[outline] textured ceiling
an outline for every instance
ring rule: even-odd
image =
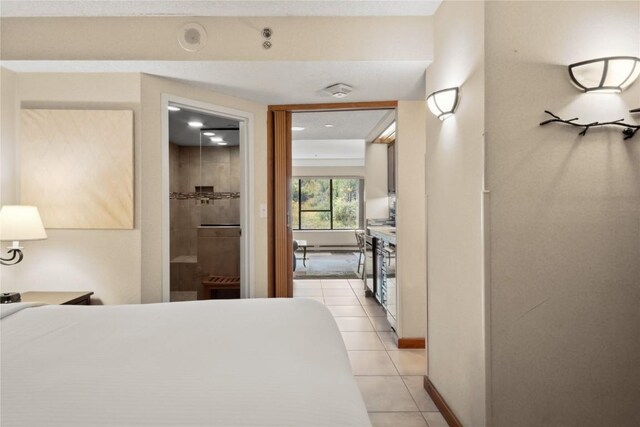
[[[397,100],[425,100],[425,84],[424,75],[430,61],[352,61],[332,62],[300,61],[290,62],[278,61],[228,62],[200,61],[3,61],[2,66],[17,72],[141,72],[175,79],[202,86],[217,92],[266,104],[313,103]],[[322,91],[326,87],[339,81],[353,86],[353,92],[346,98],[339,100]]]
[[[349,140],[360,139],[364,140],[376,126],[391,110],[367,110],[363,111],[344,111],[294,113],[292,119],[293,127],[304,127],[304,130],[292,132],[293,140]],[[325,127],[326,123],[335,125],[329,128]]]
[[[306,128],[300,131],[293,131],[292,157],[294,161],[294,166],[363,166],[365,154],[365,140],[374,129],[392,110],[364,110],[360,111],[341,111],[294,113],[292,119],[292,125]],[[332,128],[327,128],[324,124],[334,124]]]
[[[188,122],[193,121],[198,121],[204,124],[203,128],[237,128],[239,122],[187,109],[183,107],[180,111],[169,111],[169,135],[170,141],[178,145],[187,146],[199,146],[201,141],[200,136],[200,129],[188,126]],[[239,131],[235,130],[213,130],[217,137],[222,137],[228,146],[239,146]],[[217,143],[211,142],[208,136],[202,136],[203,145],[216,146]]]
[[[184,0],[180,1],[161,1],[145,0],[129,1],[113,0],[71,1],[49,0],[2,0],[0,15],[6,17],[70,16],[68,17],[115,16],[429,16],[434,14],[442,0],[385,0],[379,1],[357,0],[316,0],[246,1],[242,0],[210,1],[203,0],[195,1]]]

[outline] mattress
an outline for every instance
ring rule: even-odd
[[[139,305],[104,306],[35,306],[27,304],[2,305],[1,334],[1,379],[0,422],[2,426],[359,426],[370,426],[363,400],[351,372],[345,348],[333,317],[320,302],[302,299],[257,299],[253,300],[205,301]]]

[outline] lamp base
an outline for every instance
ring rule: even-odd
[[[20,293],[10,292],[8,293],[0,293],[0,303],[3,304],[14,303],[21,302],[21,297]]]

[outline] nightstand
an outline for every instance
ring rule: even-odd
[[[21,293],[21,302],[40,302],[52,305],[90,305],[90,297],[94,292],[45,292],[35,291],[33,292],[27,292]]]

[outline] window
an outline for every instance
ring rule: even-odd
[[[360,179],[356,178],[294,178],[292,188],[293,229],[298,230],[351,230],[359,228],[361,207]]]

